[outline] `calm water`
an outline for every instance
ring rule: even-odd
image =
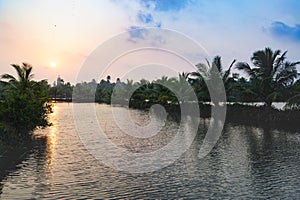
[[[283,198],[300,198],[300,133],[291,133],[261,128],[226,125],[222,136],[211,153],[202,159],[197,158],[201,142],[208,125],[209,120],[201,120],[199,132],[189,150],[180,157],[175,163],[156,172],[140,174],[132,174],[118,171],[104,165],[87,152],[77,134],[73,120],[72,109],[72,104],[55,104],[51,120],[55,125],[46,129],[36,131],[41,137],[34,143],[34,148],[27,153],[15,169],[9,172],[0,183],[1,199],[60,199],[127,198],[186,198],[190,199],[209,198]],[[167,127],[161,135],[154,137],[152,141],[133,138],[120,133],[109,120],[105,118],[98,122],[106,127],[108,137],[116,144],[133,152],[150,151],[161,147],[167,144],[177,130],[177,124],[171,121],[166,122]],[[138,111],[132,111],[133,118],[140,124],[147,124],[149,120],[148,114]],[[98,114],[105,113],[108,108],[103,105],[96,105]]]

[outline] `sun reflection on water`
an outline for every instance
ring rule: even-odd
[[[57,137],[56,139],[57,128],[56,124],[58,123],[57,116],[58,114],[59,116],[59,109],[55,105],[54,103],[52,107],[53,113],[49,114],[49,122],[53,125],[48,128],[49,129],[47,137],[47,151],[51,154],[53,154],[55,150],[56,142]]]
[[[53,178],[53,174],[52,170],[53,160],[55,152],[55,149],[57,141],[57,128],[56,124],[58,123],[57,116],[59,115],[59,111],[58,107],[54,104],[52,106],[52,111],[54,111],[50,114],[49,115],[49,122],[53,125],[47,128],[50,130],[47,132],[46,141],[46,150],[45,167],[48,175],[51,179]]]
[[[53,112],[48,115],[48,119],[49,121],[52,125],[44,129],[40,129],[36,130],[34,135],[34,139],[39,140],[42,142],[45,154],[44,168],[46,173],[45,174],[49,179],[50,180],[54,178],[53,171],[53,165],[54,157],[57,141],[57,128],[56,124],[58,123],[59,109],[55,104],[52,104],[52,110]]]

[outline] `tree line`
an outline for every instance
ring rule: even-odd
[[[300,62],[291,62],[286,60],[287,51],[282,53],[278,50],[274,51],[268,48],[254,52],[251,58],[252,66],[245,62],[237,62],[233,60],[229,67],[223,67],[220,55],[215,57],[212,61],[206,60],[206,63],[200,63],[196,65],[196,71],[189,73],[181,73],[176,77],[170,77],[165,76],[153,81],[142,79],[138,82],[133,82],[131,79],[121,83],[119,78],[116,83],[112,83],[110,76],[98,83],[94,80],[88,82],[78,83],[74,86],[66,84],[50,88],[50,95],[53,97],[58,95],[62,97],[71,97],[72,94],[77,94],[77,100],[86,101],[95,101],[101,103],[110,103],[111,97],[116,86],[120,92],[127,93],[132,92],[131,103],[135,105],[139,105],[155,103],[166,104],[178,103],[176,98],[176,94],[163,85],[167,85],[177,87],[176,91],[180,90],[180,93],[188,93],[189,87],[184,87],[185,82],[191,86],[197,96],[199,102],[210,102],[211,100],[207,84],[209,81],[213,82],[214,76],[218,76],[223,82],[225,88],[227,101],[230,102],[264,102],[267,107],[271,107],[273,102],[289,102],[290,107],[298,108],[300,100],[300,80],[297,78],[299,74],[296,67]],[[237,73],[231,73],[234,68],[239,70],[245,77]],[[214,71],[214,67],[219,71]],[[218,86],[213,84],[215,88]]]

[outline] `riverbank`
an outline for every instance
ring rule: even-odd
[[[277,129],[284,130],[298,131],[300,127],[299,121],[300,117],[300,110],[278,110],[278,109],[261,106],[249,106],[237,104],[227,106],[227,110],[226,121],[237,124],[254,126],[261,127],[265,127]]]
[[[283,130],[287,130],[296,131],[300,129],[299,123],[297,119],[300,119],[300,110],[280,110],[272,107],[260,106],[247,105],[237,104],[228,104],[226,110],[226,118],[225,123],[230,123],[240,125],[245,125],[261,127],[265,127]],[[170,104],[168,105],[164,105],[166,112],[174,119],[179,121],[181,113],[179,105]],[[200,117],[203,118],[211,118],[211,113],[212,105],[199,103]],[[142,110],[149,110],[150,106],[146,104],[140,107],[136,106],[131,106],[131,108]]]

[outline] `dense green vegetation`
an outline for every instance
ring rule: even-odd
[[[251,68],[248,63],[238,63],[237,68],[242,70],[250,76],[251,84],[251,88],[252,92],[264,102],[267,106],[271,106],[273,102],[279,99],[283,99],[283,97],[287,95],[290,96],[291,90],[290,90],[293,85],[295,79],[298,75],[296,67],[297,64],[300,64],[300,62],[292,62],[286,61],[286,57],[287,51],[281,55],[281,51],[277,49],[274,53],[270,48],[265,48],[265,50],[256,51],[251,58],[254,67]]]
[[[179,104],[178,99],[176,97],[176,92],[187,97],[187,102],[190,93],[188,85],[192,86],[199,102],[210,102],[211,100],[209,91],[207,85],[208,82],[217,88],[221,86],[215,84],[216,77],[223,81],[226,93],[227,102],[264,102],[266,107],[271,107],[273,102],[289,102],[290,109],[299,107],[300,101],[300,80],[296,81],[298,74],[296,67],[300,62],[292,62],[286,61],[286,51],[282,55],[280,50],[273,51],[269,48],[254,52],[251,58],[253,68],[248,63],[232,61],[225,71],[222,65],[221,56],[216,56],[210,63],[207,59],[205,63],[200,63],[196,65],[197,71],[189,73],[182,73],[177,77],[170,78],[165,76],[151,82],[147,80],[143,79],[138,82],[133,82],[131,79],[121,83],[119,79],[115,83],[111,83],[111,76],[97,84],[95,80],[88,83],[78,83],[73,87],[65,85],[59,86],[61,88],[68,88],[69,93],[72,89],[78,101],[95,101],[101,103],[110,103],[111,95],[114,94],[114,98],[119,98],[118,102],[130,101],[130,106],[143,108],[156,103],[165,104]],[[128,94],[132,93],[131,99],[123,98],[124,94]],[[232,69],[238,69],[242,74],[232,73]],[[117,88],[115,91],[113,94],[113,88]],[[218,71],[214,70],[213,65]],[[54,96],[52,91],[52,97]],[[62,92],[61,95],[66,92]],[[217,104],[217,102],[212,103]]]
[[[0,109],[0,139],[4,140],[13,138],[17,140],[18,139],[26,137],[37,127],[44,127],[49,125],[47,119],[47,115],[51,110],[51,106],[47,102],[49,101],[48,92],[48,85],[46,81],[39,81],[39,82],[32,80],[33,76],[32,71],[32,66],[23,62],[23,66],[15,65],[11,65],[16,71],[18,76],[16,77],[9,74],[5,74],[1,76],[1,95],[0,102],[1,100]]]

